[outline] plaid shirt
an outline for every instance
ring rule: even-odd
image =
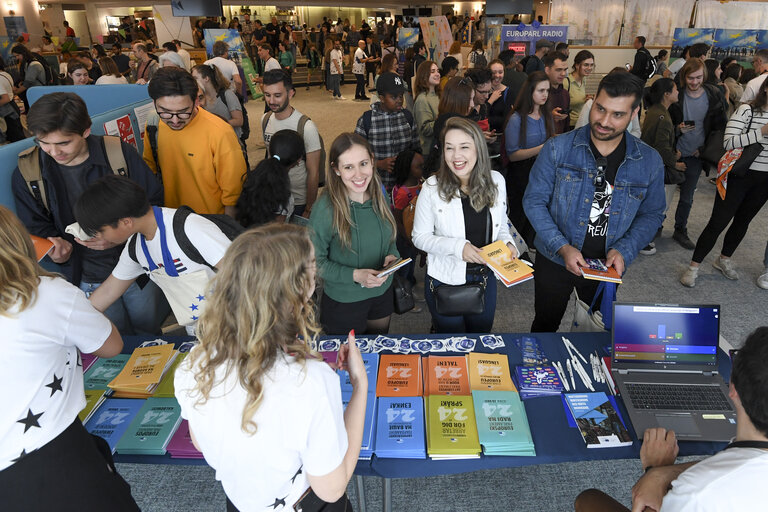
[[[371,112],[371,123],[367,133],[364,126],[364,115],[360,117],[354,131],[368,140],[373,149],[376,160],[397,156],[401,152],[408,149],[420,150],[420,146],[418,132],[414,120],[410,125],[403,110],[395,112],[384,112],[379,101],[372,105]],[[379,175],[387,191],[391,190],[395,183],[395,175],[379,168]]]

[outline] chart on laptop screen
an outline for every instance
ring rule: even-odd
[[[650,364],[715,364],[719,335],[719,306],[672,306],[616,304],[614,315],[614,360],[620,362],[634,362]]]

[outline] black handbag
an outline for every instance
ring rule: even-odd
[[[461,285],[449,285],[443,284],[437,287],[433,287],[433,281],[430,281],[430,289],[434,295],[436,308],[438,314],[448,316],[473,315],[477,315],[483,312],[485,305],[485,293],[487,282],[487,268],[482,268],[480,271],[484,279],[480,282],[468,283]],[[485,242],[489,243],[490,228],[491,220],[489,211],[487,217]]]
[[[395,272],[393,276],[393,283],[392,283],[394,299],[394,311],[398,314],[404,314],[414,309],[415,303],[412,288],[412,284],[405,278]]]
[[[763,148],[761,143],[757,142],[744,147],[740,156],[733,165],[729,174],[736,177],[744,177],[747,171],[757,157],[762,152]],[[750,132],[753,119],[753,115],[752,114],[746,133]]]

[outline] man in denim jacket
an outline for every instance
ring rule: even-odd
[[[548,140],[542,149],[532,169],[523,202],[524,209],[536,232],[535,316],[531,330],[535,332],[557,332],[574,286],[583,302],[591,303],[599,282],[582,278],[579,266],[587,266],[586,259],[601,259],[621,275],[642,248],[650,242],[663,221],[665,205],[663,161],[655,150],[627,132],[626,128],[639,108],[642,86],[637,79],[627,72],[613,72],[601,81],[589,118],[589,125]]]

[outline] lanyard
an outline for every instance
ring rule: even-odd
[[[153,211],[159,232],[163,262],[165,268],[165,272],[168,276],[175,277],[179,276],[172,258],[168,249],[165,226],[163,220],[162,212],[161,208],[157,206],[153,206]],[[156,270],[159,268],[152,259],[149,253],[144,236],[139,234],[141,247],[147,261],[150,271]]]
[[[736,441],[732,442],[727,446],[723,449],[736,448],[751,448],[768,449],[768,441],[761,441],[748,440],[744,441]]]

